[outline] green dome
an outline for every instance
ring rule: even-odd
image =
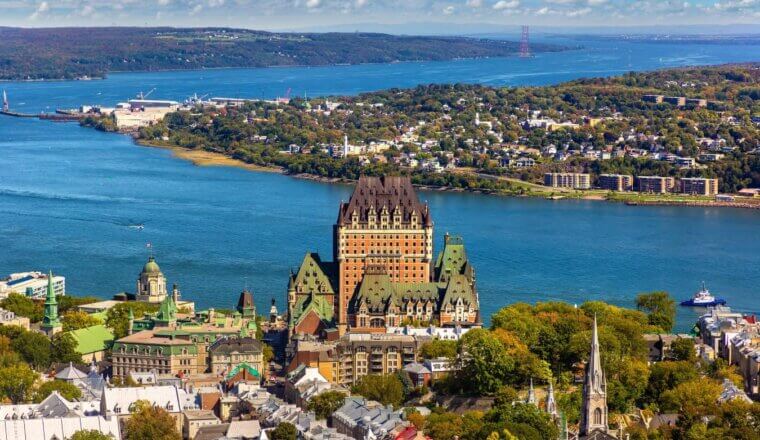
[[[155,261],[154,257],[150,256],[148,261],[144,266],[142,272],[148,274],[157,274],[161,272],[159,267],[157,263]]]

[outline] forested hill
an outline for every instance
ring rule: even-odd
[[[99,77],[114,71],[147,71],[234,67],[249,67],[381,63],[400,61],[435,60],[510,56],[519,51],[519,42],[457,37],[400,36],[370,33],[276,33],[248,30],[221,28],[139,28],[117,27],[87,28],[48,28],[32,29],[0,27],[0,79],[68,79],[86,76]],[[560,46],[532,44],[533,52],[563,50]]]

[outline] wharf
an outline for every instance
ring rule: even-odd
[[[78,121],[84,116],[78,114],[59,114],[43,113],[35,114],[23,113],[11,111],[0,111],[0,115],[4,115],[12,117],[23,118],[37,118],[41,120],[48,120],[61,122]]]

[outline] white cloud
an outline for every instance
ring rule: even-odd
[[[538,15],[546,15],[550,13],[552,11],[547,7],[542,7],[535,12],[537,16]]]
[[[91,16],[95,12],[95,8],[91,4],[87,4],[82,7],[82,8],[79,13],[81,16],[86,17]]]
[[[361,8],[368,4],[368,0],[355,0],[355,2],[354,4],[357,9]]]
[[[223,6],[225,2],[225,0],[208,0],[208,6],[212,8]]]
[[[201,12],[203,8],[203,5],[201,4],[197,4],[190,10],[189,15],[195,15]]]
[[[512,9],[517,8],[520,4],[519,0],[500,0],[493,5],[493,9],[497,10],[501,10]]]
[[[30,16],[29,18],[32,20],[36,20],[38,18],[42,15],[49,11],[50,7],[49,8],[49,3],[46,1],[44,1],[39,4],[35,10]]]
[[[157,4],[160,6],[166,6],[171,3],[171,0],[157,0]]]
[[[449,15],[453,14],[455,10],[454,6],[446,6],[442,11],[444,15]]]
[[[308,9],[312,9],[317,8],[320,6],[321,2],[321,0],[307,0],[305,4]]]
[[[483,3],[483,1],[481,0],[467,0],[466,5],[469,7],[474,8],[478,8],[482,7]]]
[[[577,9],[568,11],[564,14],[568,17],[577,17],[584,16],[590,13],[591,12],[591,8],[584,8],[580,9]]]

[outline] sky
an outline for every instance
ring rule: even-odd
[[[0,25],[30,27],[65,26],[165,26],[223,26],[270,30],[328,30],[333,26],[343,31],[355,25],[358,31],[365,24],[433,24],[449,26],[482,24],[512,26],[525,24],[535,26],[638,26],[657,26],[707,24],[760,24],[760,0],[433,0],[0,0]]]

